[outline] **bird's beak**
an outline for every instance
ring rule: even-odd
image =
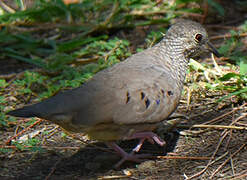
[[[216,57],[221,57],[222,56],[210,42],[207,42],[207,46],[206,44],[208,50],[213,53]]]

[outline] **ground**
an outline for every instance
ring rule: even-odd
[[[164,134],[162,131],[158,133],[166,139],[167,145],[163,148],[147,143],[145,143],[142,153],[148,152],[154,154],[154,159],[145,161],[139,164],[131,163],[125,163],[120,169],[114,170],[113,165],[120,159],[111,150],[105,147],[103,143],[93,142],[88,141],[80,135],[75,138],[67,137],[62,139],[60,134],[61,130],[56,126],[52,125],[47,122],[43,122],[30,130],[29,129],[28,133],[47,130],[52,132],[48,137],[39,132],[38,136],[43,140],[43,146],[47,148],[43,151],[35,153],[32,151],[17,151],[6,156],[1,156],[1,179],[97,179],[160,179],[184,179],[193,175],[201,171],[210,161],[204,158],[210,158],[216,150],[218,145],[224,134],[227,134],[226,138],[222,141],[213,161],[215,161],[199,179],[208,179],[217,168],[222,165],[224,161],[234,155],[212,179],[229,178],[245,174],[246,176],[246,160],[247,155],[246,146],[246,142],[247,136],[244,130],[228,130],[224,132],[224,127],[220,130],[205,129],[189,132],[193,134],[179,135],[187,132],[180,128],[175,131]],[[231,107],[225,107],[216,111],[217,107],[201,106],[194,107],[188,112],[183,111],[186,107],[181,104],[178,111],[190,117],[189,124],[200,124],[216,118],[220,118],[216,121],[221,125],[229,125],[244,110],[241,108],[235,109],[235,111],[229,114],[234,109]],[[127,152],[135,145],[136,141],[124,141],[119,143]],[[162,159],[168,150],[168,156],[185,157],[185,159]],[[7,137],[14,136],[12,131],[1,135],[5,142]],[[198,157],[194,160],[190,160],[189,157]],[[242,148],[236,155],[235,152]],[[246,123],[246,116],[243,120]],[[82,143],[87,141],[87,144]],[[187,125],[188,123],[182,123]]]
[[[88,140],[87,137],[81,134],[68,135],[64,136],[62,130],[57,126],[46,121],[36,119],[38,124],[30,128],[25,132],[18,136],[18,138],[23,138],[27,135],[39,138],[42,142],[42,150],[37,151],[33,150],[19,150],[10,144],[9,148],[15,149],[15,151],[0,154],[0,179],[7,179],[91,179],[191,179],[247,179],[247,143],[247,135],[246,131],[247,125],[247,119],[246,115],[247,105],[244,101],[239,101],[235,102],[233,98],[223,102],[219,103],[215,100],[224,95],[224,93],[216,91],[210,94],[199,88],[190,92],[190,102],[188,98],[191,77],[192,75],[188,75],[183,97],[176,112],[188,118],[175,118],[182,121],[177,127],[168,132],[162,127],[156,132],[167,141],[165,147],[159,147],[155,144],[145,143],[141,153],[152,153],[154,157],[141,163],[137,164],[129,162],[117,169],[112,168],[119,159],[119,157],[102,143]],[[236,27],[245,20],[231,15],[235,12],[229,10],[228,17],[227,16],[224,24],[217,28],[217,24],[209,24],[212,26],[206,26],[211,36],[216,36],[225,34],[229,31],[220,27]],[[33,66],[14,61],[13,62],[7,61],[1,61],[1,75],[5,75],[10,72],[19,74],[25,69],[33,68]],[[0,131],[1,146],[6,146],[6,142],[18,132],[19,125],[16,125]],[[119,145],[129,152],[136,142],[136,141],[119,141]],[[136,30],[130,35],[137,36],[135,43],[139,40],[140,35],[139,30]],[[31,119],[20,119],[18,123],[23,124]],[[205,56],[199,61],[212,61]],[[218,41],[214,41],[214,44],[220,44],[224,39]],[[237,124],[246,129],[236,129]],[[212,125],[208,128],[203,127],[202,125]],[[240,15],[246,17],[246,11]],[[47,135],[41,132],[49,132]],[[192,125],[201,125],[196,127]]]

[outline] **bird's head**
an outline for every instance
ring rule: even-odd
[[[209,41],[208,35],[206,31],[202,26],[202,25],[193,21],[187,20],[179,20],[174,24],[170,27],[165,36],[169,40],[171,45],[179,51],[179,50],[183,51],[183,52],[187,58],[193,57],[203,52],[211,52],[217,56],[217,57],[221,57],[219,53],[216,49]]]

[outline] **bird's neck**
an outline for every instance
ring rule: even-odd
[[[164,57],[164,62],[163,62],[169,69],[173,75],[175,80],[176,80],[177,85],[182,88],[184,83],[188,66],[189,58],[190,57],[187,57],[185,53],[183,43],[182,45],[181,41],[176,41],[172,40],[172,41],[168,39],[164,39],[164,40],[160,42],[159,49],[160,47],[160,53],[164,55],[161,56]]]

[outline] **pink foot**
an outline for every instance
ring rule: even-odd
[[[128,138],[129,140],[134,139],[140,139],[139,143],[138,144],[132,151],[136,152],[140,152],[139,151],[141,148],[145,140],[147,140],[151,143],[154,144],[154,142],[155,142],[161,146],[164,146],[166,144],[165,141],[164,141],[156,134],[152,132],[139,132],[141,133],[136,133],[129,137]]]
[[[140,139],[139,143],[137,145],[132,151],[131,153],[127,153],[115,143],[113,142],[108,142],[106,143],[107,145],[108,146],[116,151],[122,158],[114,167],[117,168],[121,166],[125,161],[141,162],[144,160],[142,159],[153,157],[149,154],[134,154],[134,153],[139,151],[141,148],[145,140],[147,140],[151,143],[154,144],[154,142],[155,142],[161,146],[165,145],[165,141],[159,138],[159,136],[152,132],[139,132],[141,133],[136,133],[131,136],[127,138],[128,140],[135,139]]]
[[[122,158],[118,163],[114,165],[115,168],[119,168],[125,161],[129,161],[138,162],[138,163],[143,161],[143,158],[147,158],[152,156],[149,154],[134,154],[134,151],[133,151],[130,153],[129,154],[127,153],[115,143],[113,142],[109,142],[105,144],[107,144],[107,146],[108,146],[116,151]]]

